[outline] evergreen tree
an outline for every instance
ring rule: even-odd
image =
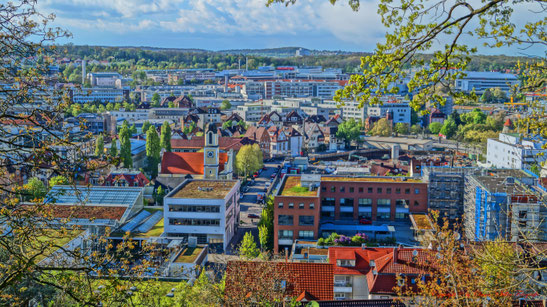
[[[242,242],[239,249],[240,256],[241,256],[247,259],[253,259],[257,258],[260,254],[260,250],[258,248],[253,235],[252,236],[251,232],[246,232],[245,234]]]
[[[154,126],[150,126],[146,134],[146,153],[148,170],[152,178],[156,177],[158,173],[158,164],[160,161],[160,154],[161,150],[160,139]]]
[[[114,159],[115,156],[116,158],[118,154],[117,145],[117,140],[115,139],[113,139],[111,145],[109,153]]]
[[[119,136],[120,142],[120,154],[121,162],[123,162],[124,167],[128,168],[132,168],[133,164],[131,152],[131,145],[130,138],[131,136],[130,129],[124,122],[124,124],[120,130]]]
[[[104,153],[104,138],[102,134],[98,136],[96,140],[95,152],[95,156],[101,157]]]
[[[154,93],[152,97],[152,102],[151,106],[154,107],[159,107],[160,105],[160,101],[161,97],[158,93]]]
[[[161,148],[164,148],[166,151],[171,152],[171,138],[172,134],[171,127],[167,121],[165,121],[162,126],[161,129]]]
[[[148,129],[150,126],[151,125],[149,121],[145,121],[142,126],[141,131],[141,133],[145,133],[149,130]]]

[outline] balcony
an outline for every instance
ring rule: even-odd
[[[291,238],[279,238],[278,241],[278,245],[292,245],[293,243],[293,239]]]
[[[339,293],[352,293],[352,287],[351,283],[341,282],[335,282],[334,284],[333,291]]]

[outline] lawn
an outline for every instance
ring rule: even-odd
[[[182,263],[193,263],[203,249],[204,248],[196,247],[190,247],[192,248],[187,248],[182,252],[179,255],[175,261],[175,262]]]
[[[300,177],[294,176],[289,176],[286,181],[283,188],[281,195],[282,196],[295,196],[310,197],[317,196],[317,191],[308,191],[310,190],[306,187],[301,187]]]

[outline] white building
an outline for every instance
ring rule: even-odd
[[[185,181],[167,195],[164,199],[164,232],[169,237],[196,237],[199,244],[221,244],[225,251],[237,229],[239,222],[239,192],[240,182],[235,180],[190,180]]]
[[[509,92],[512,86],[520,84],[516,76],[512,74],[508,74],[497,72],[466,72],[466,77],[459,79],[455,80],[455,89],[459,91],[466,92],[470,92],[474,89],[477,94],[482,94],[486,89],[499,88],[505,92]]]
[[[322,103],[317,106],[327,109],[336,110],[341,110],[341,116],[346,120],[353,118],[356,122],[363,123],[367,117],[367,106],[359,107],[359,102],[353,101],[344,101],[344,105],[337,107],[338,103],[333,100],[326,100]]]
[[[385,118],[389,111],[393,116],[393,124],[400,123],[411,124],[411,109],[408,102],[397,100],[392,101],[386,101],[379,105],[373,105],[368,107],[367,110],[368,116],[373,116]]]
[[[122,77],[119,73],[115,72],[97,72],[93,73],[88,73],[87,76],[89,79],[92,86],[97,87],[103,87],[112,88],[116,87],[116,80],[121,79]]]
[[[494,167],[500,168],[523,169],[528,169],[530,165],[544,162],[547,158],[547,150],[542,148],[542,145],[546,143],[544,139],[539,140],[525,139],[519,134],[515,133],[500,133],[498,139],[488,139],[487,144],[487,164]],[[543,155],[537,155],[541,153]]]
[[[92,88],[81,88],[83,89],[73,88],[70,92],[71,98],[74,103],[89,103],[97,101],[104,103],[114,103],[123,102],[124,100],[128,100],[129,90],[124,89],[110,88],[103,88],[96,87]]]
[[[149,117],[149,110],[143,109],[138,109],[134,111],[126,111],[122,110],[118,111],[109,111],[106,113],[116,119],[114,120],[117,122],[121,121],[126,120],[131,123],[141,120],[147,120]]]
[[[257,122],[261,119],[263,115],[271,113],[271,107],[260,103],[252,103],[243,105],[237,107],[236,113],[241,117],[242,117],[245,122]]]

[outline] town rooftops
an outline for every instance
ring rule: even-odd
[[[280,190],[278,196],[286,196],[309,197],[318,197],[318,189],[309,190],[309,187],[303,186],[301,184],[301,176],[285,176],[286,178],[283,185]]]
[[[184,175],[188,174],[193,175],[203,175],[204,171],[204,156],[203,152],[165,152],[163,155],[161,165],[161,174],[175,174]],[[228,161],[228,153],[219,153],[219,171],[223,171],[225,163]]]
[[[390,183],[423,183],[423,181],[419,179],[415,179],[404,177],[392,177],[380,176],[358,177],[349,177],[327,176],[322,176],[320,181],[331,182],[378,182],[385,183],[383,182]]]
[[[134,204],[142,194],[143,188],[137,187],[115,187],[93,186],[69,186],[57,185],[52,188],[46,197],[46,202],[55,204],[56,205],[80,205],[85,204],[86,207],[91,206],[118,207],[128,207]]]
[[[167,195],[167,197],[176,198],[203,199],[224,199],[232,189],[236,186],[237,182],[236,180],[186,180],[177,188]]]

